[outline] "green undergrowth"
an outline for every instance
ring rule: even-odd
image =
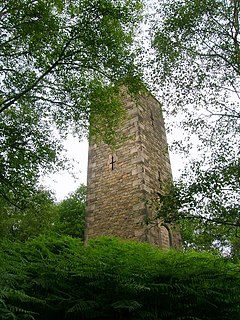
[[[68,319],[172,319],[239,319],[240,311],[240,280],[239,265],[228,260],[208,253],[169,251],[160,250],[147,244],[121,240],[117,238],[101,237],[90,241],[86,246],[79,239],[63,236],[50,235],[38,237],[25,243],[5,241],[1,241],[0,266],[0,319],[33,319],[37,320]]]

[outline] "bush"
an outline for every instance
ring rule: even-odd
[[[240,310],[240,284],[239,265],[228,260],[214,255],[194,252],[163,251],[146,244],[105,237],[93,240],[86,246],[79,240],[75,238],[59,236],[42,236],[22,244],[5,241],[2,245],[5,251],[1,255],[1,280],[2,288],[15,290],[16,294],[12,300],[5,296],[3,289],[1,296],[3,308],[8,309],[19,319],[27,316],[37,320],[64,319],[171,319],[239,319]],[[2,317],[2,319],[11,319],[11,317]]]

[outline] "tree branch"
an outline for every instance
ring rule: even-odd
[[[10,107],[12,105],[19,99],[36,87],[39,82],[50,73],[51,73],[53,69],[57,66],[62,59],[73,38],[72,36],[67,42],[64,47],[57,60],[50,66],[49,67],[41,76],[30,85],[24,89],[24,90],[17,94],[13,97],[7,99],[0,104],[4,106],[0,109],[0,113],[4,111]]]
[[[240,221],[239,223],[227,221],[225,221],[217,219],[213,219],[201,216],[197,216],[185,214],[181,214],[172,219],[170,218],[168,222],[178,221],[183,219],[192,220],[199,220],[203,222],[206,221],[212,223],[216,223],[216,224],[229,226],[236,227],[240,227]]]
[[[51,99],[45,98],[41,96],[33,95],[35,96],[30,96],[30,98],[32,98],[36,100],[40,100],[54,104],[67,106],[68,107],[72,107],[75,105],[71,105],[66,103],[62,101],[55,101]]]
[[[216,49],[215,49],[208,44],[207,41],[203,41],[203,42],[205,45],[210,51],[210,52],[214,52],[212,54],[210,53],[204,54],[198,53],[199,56],[202,56],[217,57],[221,59],[237,73],[237,75],[240,75],[240,70],[239,66],[235,66],[231,61],[229,61],[227,57],[223,55],[216,51]],[[216,43],[215,44],[216,46]]]

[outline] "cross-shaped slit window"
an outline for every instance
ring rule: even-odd
[[[111,170],[113,171],[116,167],[116,158],[113,154],[111,157],[110,166]]]

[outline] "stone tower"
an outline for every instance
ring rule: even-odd
[[[139,95],[133,99],[124,90],[122,97],[127,113],[127,118],[119,131],[125,138],[123,143],[114,151],[106,144],[97,144],[91,141],[89,147],[88,172],[88,183],[86,225],[86,231],[85,235],[86,241],[90,238],[101,235],[112,235],[134,240],[150,242],[163,248],[180,247],[180,236],[177,230],[173,230],[168,226],[155,219],[153,210],[149,204],[152,199],[156,199],[172,177],[165,130],[160,104],[151,94]]]

